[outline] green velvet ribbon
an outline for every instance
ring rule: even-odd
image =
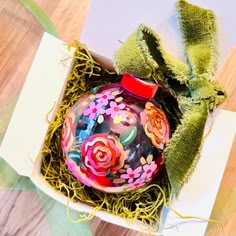
[[[227,97],[225,90],[215,81],[212,80],[217,67],[217,60],[218,56],[217,49],[217,29],[215,15],[211,10],[203,9],[184,0],[178,0],[176,7],[178,12],[180,27],[183,39],[187,64],[174,57],[163,48],[160,37],[150,28],[142,24],[138,28],[124,43],[120,49],[115,54],[115,63],[116,71],[121,74],[127,72],[143,79],[154,79],[162,86],[168,89],[178,102],[179,109],[183,113],[180,122],[166,146],[164,150],[164,160],[169,179],[172,187],[172,193],[177,197],[183,185],[188,181],[199,159],[202,145],[205,125],[208,115],[214,108],[225,101]]]

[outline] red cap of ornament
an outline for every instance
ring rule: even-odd
[[[139,79],[130,74],[126,73],[125,73],[122,78],[120,83],[123,88],[135,95],[145,98],[150,99],[154,97],[156,92],[158,88],[158,84],[147,82]]]

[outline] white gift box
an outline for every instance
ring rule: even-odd
[[[49,111],[53,108],[48,117],[49,120],[53,120],[55,112],[58,107],[54,104],[59,104],[62,98],[67,78],[73,62],[73,49],[69,52],[65,44],[61,41],[45,33],[43,37],[21,93],[0,149],[0,155],[21,175],[28,176],[34,183],[37,187],[56,200],[67,205],[67,198],[61,193],[55,191],[43,178],[40,170],[41,164],[41,156],[38,155],[44,144],[44,140],[49,124],[46,118]],[[213,122],[212,130],[205,141],[203,148],[201,157],[195,170],[189,181],[183,188],[178,199],[173,199],[171,207],[183,215],[189,215],[209,219],[224,171],[236,129],[235,125],[236,121],[236,113],[223,110],[216,110],[209,119],[209,123]],[[162,234],[167,235],[195,235],[200,236],[204,234],[208,222],[194,219],[188,220],[181,219],[171,211],[164,209],[162,217],[165,223],[162,229]],[[139,221],[129,225],[123,218],[112,215],[104,211],[97,211],[95,215],[106,221],[135,230],[141,230]],[[72,203],[71,201],[70,207],[80,212],[91,212],[94,208],[82,202]],[[89,32],[89,26],[88,25],[91,18],[89,14],[82,40],[86,40],[86,27]],[[101,44],[105,47],[108,45],[106,41],[96,41],[97,46]],[[92,50],[102,53],[93,44]],[[104,55],[109,57],[112,53],[109,51]],[[93,13],[94,6],[92,3],[91,9]],[[173,2],[171,0],[167,5]],[[170,226],[178,226],[178,228]]]
[[[54,107],[48,118],[49,120],[53,120],[55,111],[58,107],[53,105],[60,103],[68,74],[71,70],[73,50],[68,52],[63,42],[45,33],[38,50],[20,96],[1,146],[0,150],[0,154],[19,174],[30,177],[36,186],[53,198],[67,205],[67,198],[62,194],[52,189],[48,183],[44,180],[40,171],[41,163],[41,157],[37,155],[40,153],[49,124],[46,118],[49,111]],[[190,180],[184,187],[181,192],[178,200],[173,200],[171,207],[184,215],[190,215],[205,218],[209,218],[221,180],[235,133],[236,113],[222,110],[216,110],[214,114],[212,131],[206,140],[204,144],[202,155],[195,171]],[[168,213],[165,226],[178,225],[178,233],[175,228],[164,230],[166,235],[184,235],[189,232],[199,232],[195,235],[203,235],[208,222],[201,222],[194,220],[187,222],[177,217],[173,214]],[[129,224],[123,219],[103,211],[99,211],[95,214],[102,219],[109,222],[133,229],[139,230],[140,223]],[[91,212],[94,208],[82,202],[70,203],[70,207],[81,212]]]

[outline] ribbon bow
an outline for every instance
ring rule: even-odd
[[[173,195],[177,196],[183,185],[187,182],[195,167],[199,158],[203,139],[205,124],[209,113],[217,106],[225,101],[227,96],[225,91],[216,81],[212,80],[217,67],[217,31],[215,15],[212,11],[190,4],[184,0],[179,0],[177,4],[177,10],[179,15],[180,27],[183,39],[187,64],[174,57],[166,51],[161,44],[160,37],[150,28],[142,24],[138,28],[124,43],[120,49],[115,53],[115,63],[116,71],[121,74],[127,72],[143,79],[155,79],[163,88],[167,88],[177,102],[177,105],[182,114],[179,122],[164,150],[164,161],[171,186]]]

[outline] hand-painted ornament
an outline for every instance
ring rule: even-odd
[[[67,165],[74,176],[84,184],[103,191],[110,192],[122,192],[132,190],[145,185],[156,177],[161,168],[162,162],[162,151],[169,137],[169,125],[165,115],[156,102],[152,99],[158,87],[156,84],[151,84],[138,79],[128,74],[124,74],[120,84],[112,84],[99,88],[96,94],[90,93],[82,97],[72,108],[67,115],[63,125],[62,140],[62,149],[65,155]]]

